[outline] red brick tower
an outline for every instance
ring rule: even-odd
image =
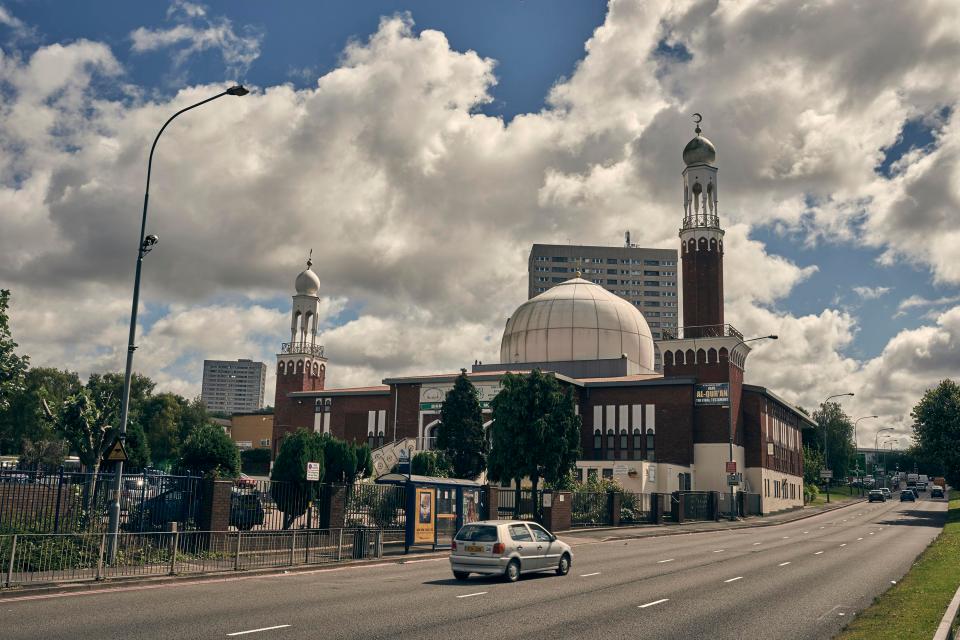
[[[290,341],[282,344],[281,351],[277,356],[276,385],[272,450],[275,458],[285,434],[301,427],[314,425],[314,407],[313,402],[289,397],[292,392],[323,390],[325,382],[326,360],[323,346],[316,343],[319,312],[319,277],[311,270],[312,260],[308,259],[307,268],[296,277],[296,293],[293,297]]]

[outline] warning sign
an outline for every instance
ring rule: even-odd
[[[115,462],[122,461],[124,462],[129,460],[122,441],[117,438],[112,445],[107,449],[102,460]]]

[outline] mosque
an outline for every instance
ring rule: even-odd
[[[747,338],[724,321],[723,282],[724,231],[719,224],[717,151],[697,124],[695,137],[683,148],[683,219],[679,233],[682,263],[682,326],[655,343],[643,314],[630,303],[586,279],[575,277],[521,304],[505,324],[498,364],[474,364],[468,376],[479,392],[485,418],[490,425],[490,400],[498,393],[501,377],[508,372],[551,371],[561,383],[573,386],[582,423],[581,442],[582,456],[575,471],[580,480],[593,475],[614,478],[629,491],[654,492],[739,490],[760,494],[764,514],[803,506],[802,430],[814,427],[809,417],[765,387],[744,384],[743,377],[751,342],[759,338]],[[380,386],[328,389],[324,385],[327,362],[323,347],[317,344],[320,281],[307,260],[307,268],[296,277],[290,338],[278,355],[273,439],[274,457],[285,434],[301,427],[372,445],[378,474],[391,469],[401,449],[430,450],[434,445],[442,404],[458,373],[386,378]],[[654,370],[655,348],[663,358],[662,374]]]

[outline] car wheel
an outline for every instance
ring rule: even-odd
[[[512,582],[516,582],[519,578],[521,574],[521,567],[519,561],[514,559],[509,562],[505,571],[505,577],[507,581]]]
[[[557,575],[563,576],[568,574],[571,565],[570,558],[567,554],[563,554],[560,559],[559,563],[556,570]]]
[[[453,574],[456,580],[461,580],[459,581],[467,580],[469,576],[469,572],[457,571],[453,571]]]

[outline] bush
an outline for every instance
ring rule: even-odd
[[[286,437],[283,441],[271,474],[271,495],[278,508],[284,515],[283,529],[288,529],[296,519],[303,515],[310,503],[319,496],[318,487],[320,483],[306,480],[306,462],[315,462],[319,464],[321,481],[325,480],[324,453],[324,445],[320,436],[304,429],[300,429]]]
[[[804,487],[804,499],[805,503],[809,503],[815,500],[819,495],[819,488],[814,484],[806,484]]]
[[[233,478],[239,476],[240,462],[239,452],[232,441],[220,427],[212,424],[204,424],[194,430],[183,444],[180,464],[181,468],[194,472],[199,472],[207,476]]]

